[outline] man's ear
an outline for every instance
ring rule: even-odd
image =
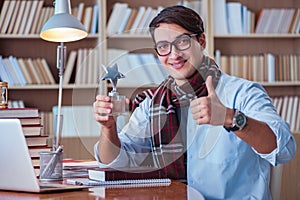
[[[205,33],[202,33],[199,38],[200,39],[198,39],[200,44],[203,48],[204,50],[206,47],[206,38]]]

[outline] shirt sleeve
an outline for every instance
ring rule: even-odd
[[[277,148],[268,154],[261,154],[254,150],[258,155],[267,160],[273,165],[282,164],[286,163],[291,160],[294,156],[296,152],[296,144],[293,136],[290,130],[289,124],[282,119],[277,112],[273,104],[271,99],[266,92],[262,86],[256,83],[251,82],[247,82],[246,87],[241,89],[238,93],[236,102],[242,102],[236,104],[236,108],[244,112],[248,116],[257,120],[264,122],[271,128],[277,139]]]
[[[120,140],[121,146],[119,155],[112,162],[108,164],[103,164],[99,158],[98,149],[99,142],[96,143],[94,147],[94,154],[96,159],[99,163],[99,167],[135,167],[140,165],[145,159],[148,156],[151,149],[151,143],[149,127],[148,122],[149,124],[148,117],[148,109],[149,99],[146,98],[132,114],[128,122],[125,126],[118,134]]]

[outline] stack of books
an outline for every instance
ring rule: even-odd
[[[49,151],[52,149],[51,148],[48,144],[48,142],[49,136],[43,134],[43,125],[39,112],[38,108],[9,108],[5,109],[0,109],[0,118],[16,118],[20,120],[22,127],[23,132],[28,146],[30,156],[31,156],[34,168],[35,168],[36,173],[37,177],[39,174],[39,170],[40,166],[39,161],[39,152],[44,151]]]
[[[88,178],[67,179],[67,183],[72,184],[84,185],[95,186],[115,186],[119,185],[124,187],[130,185],[130,187],[135,187],[142,186],[146,187],[155,186],[166,186],[170,185],[171,181],[167,176],[167,172],[163,167],[162,169],[149,167],[132,167],[130,168],[120,168],[116,169],[110,168],[100,168],[88,169]]]

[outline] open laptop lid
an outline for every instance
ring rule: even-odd
[[[34,171],[26,142],[19,119],[0,119],[0,158],[1,162],[0,169],[0,189],[22,191],[37,192],[40,190],[37,178]]]
[[[21,122],[17,119],[0,119],[0,162],[1,160],[0,169],[0,190],[7,190],[39,193],[44,192],[48,192],[66,190],[82,189],[87,187],[58,184],[48,184],[49,187],[41,190],[38,179],[36,177],[27,145],[22,129]]]

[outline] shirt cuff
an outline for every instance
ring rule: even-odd
[[[123,148],[120,149],[120,153],[119,154],[111,163],[107,164],[102,163],[99,157],[98,151],[98,147],[99,141],[94,145],[94,154],[95,158],[98,162],[99,167],[102,168],[117,168],[124,167],[128,166],[128,159],[126,154],[124,150],[122,150]]]

